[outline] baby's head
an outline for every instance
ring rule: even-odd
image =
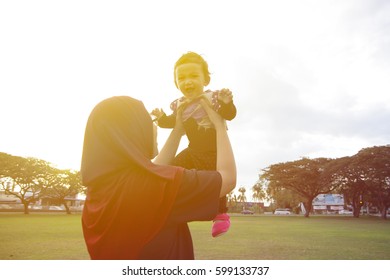
[[[207,62],[204,60],[202,56],[194,52],[188,52],[184,54],[177,60],[177,61],[174,66],[174,81],[177,88],[179,88],[179,86],[177,82],[177,75],[176,71],[178,67],[184,64],[194,63],[199,64],[202,70],[205,82],[205,86],[209,85],[210,79],[210,75]]]

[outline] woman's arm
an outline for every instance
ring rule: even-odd
[[[181,118],[182,110],[179,109],[176,115],[175,127],[174,127],[169,136],[166,142],[160,152],[155,158],[153,161],[156,164],[164,165],[168,165],[171,163],[175,156],[182,137],[185,133],[182,122]]]
[[[227,132],[224,120],[220,115],[210,108],[209,104],[205,100],[201,100],[200,102],[207,113],[210,119],[213,123],[215,127],[216,131],[216,135],[217,141],[216,145],[217,147],[217,165],[216,170],[221,174],[222,180],[222,185],[220,195],[221,197],[226,195],[234,189],[236,184],[236,167],[235,160],[230,141]]]

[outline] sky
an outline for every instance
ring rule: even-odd
[[[43,159],[60,168],[79,169],[85,125],[92,108],[101,100],[116,95],[128,95],[143,101],[149,111],[158,107],[169,113],[169,104],[181,95],[173,83],[173,65],[182,54],[192,51],[202,54],[208,63],[211,74],[211,81],[207,89],[229,88],[233,92],[234,100],[238,112],[236,118],[228,123],[229,133],[235,155],[238,173],[237,188],[245,187],[250,201],[250,189],[256,183],[260,170],[272,164],[297,160],[303,157],[315,158],[320,157],[336,158],[356,154],[361,148],[390,144],[390,1],[382,0],[307,1],[281,0],[200,0],[87,1],[83,0],[49,1],[0,1],[0,151],[14,155]],[[158,129],[160,148],[169,133],[169,129]],[[184,140],[180,149],[188,145]]]

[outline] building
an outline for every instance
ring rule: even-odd
[[[322,214],[333,213],[338,213],[338,211],[343,210],[345,202],[344,203],[344,198],[343,194],[320,194],[313,200],[312,204],[314,213]]]

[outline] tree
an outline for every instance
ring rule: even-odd
[[[238,198],[236,194],[235,195],[234,191],[232,191],[228,193],[227,198],[229,211],[233,211],[231,212],[237,211]]]
[[[245,195],[246,189],[245,187],[241,187],[237,190],[241,193],[240,194],[238,197],[239,202],[240,201],[243,206],[243,209],[245,209],[245,203],[247,200]]]
[[[263,183],[261,179],[256,183],[256,184],[252,186],[252,197],[253,201],[258,202],[262,201],[266,198],[266,194],[263,187]],[[260,213],[261,210],[261,207],[258,205],[256,205],[256,209],[257,207]]]
[[[48,162],[38,159],[30,157],[26,158],[10,155],[2,153],[1,156],[0,183],[6,194],[11,194],[18,198],[23,205],[25,214],[29,214],[29,210],[28,208],[29,204],[38,200],[41,192],[46,187],[44,183],[46,180],[50,166]]]
[[[344,194],[345,200],[351,204],[353,208],[354,216],[359,218],[361,207],[365,204],[369,204],[377,206],[381,212],[382,218],[386,219],[387,210],[390,205],[390,146],[373,146],[375,147],[365,148],[361,150],[356,154],[350,157],[345,157],[337,159],[329,163],[326,169],[324,178],[331,184],[340,186],[340,190]]]
[[[260,179],[253,187],[252,185],[252,196],[253,200],[259,202],[265,199],[266,197],[266,196],[265,192],[263,188],[263,184]]]
[[[46,183],[49,187],[42,192],[42,196],[58,201],[58,203],[64,205],[67,214],[71,214],[67,200],[72,199],[79,193],[83,191],[83,187],[81,182],[80,173],[77,171],[73,171],[68,169],[62,170],[52,167],[50,170],[50,176],[47,176],[48,180]]]
[[[361,177],[367,187],[367,198],[380,209],[382,218],[387,219],[387,210],[390,206],[390,145],[386,146],[376,146],[360,150],[357,154],[352,157],[351,166],[361,174]]]
[[[8,177],[10,166],[12,165],[12,161],[14,158],[14,157],[6,153],[0,152],[0,182],[3,189],[5,189],[6,179]]]
[[[272,187],[274,188],[269,188],[267,189],[267,193],[270,198],[272,197],[272,208],[273,210],[277,208],[289,208],[293,210],[294,212],[299,213],[300,209],[299,208],[300,203],[304,200],[298,193],[289,189],[284,188]]]
[[[263,172],[260,177],[261,178],[268,181],[268,188],[271,188],[275,192],[281,191],[286,189],[292,191],[304,200],[303,202],[306,209],[305,217],[309,217],[309,214],[312,209],[312,202],[314,198],[320,194],[330,193],[335,187],[323,183],[321,176],[324,170],[325,165],[332,159],[322,158],[313,159],[303,158],[297,161],[275,164],[270,166],[262,170]],[[268,192],[272,194],[272,191]]]
[[[360,215],[360,211],[362,206],[361,201],[362,196],[368,193],[368,187],[365,181],[364,169],[361,168],[354,164],[353,163],[353,157],[343,157],[331,161],[327,165],[324,172],[322,177],[324,182],[333,186],[339,189],[342,194],[344,195],[344,199],[347,204],[351,204],[353,208],[353,214],[357,219]]]

